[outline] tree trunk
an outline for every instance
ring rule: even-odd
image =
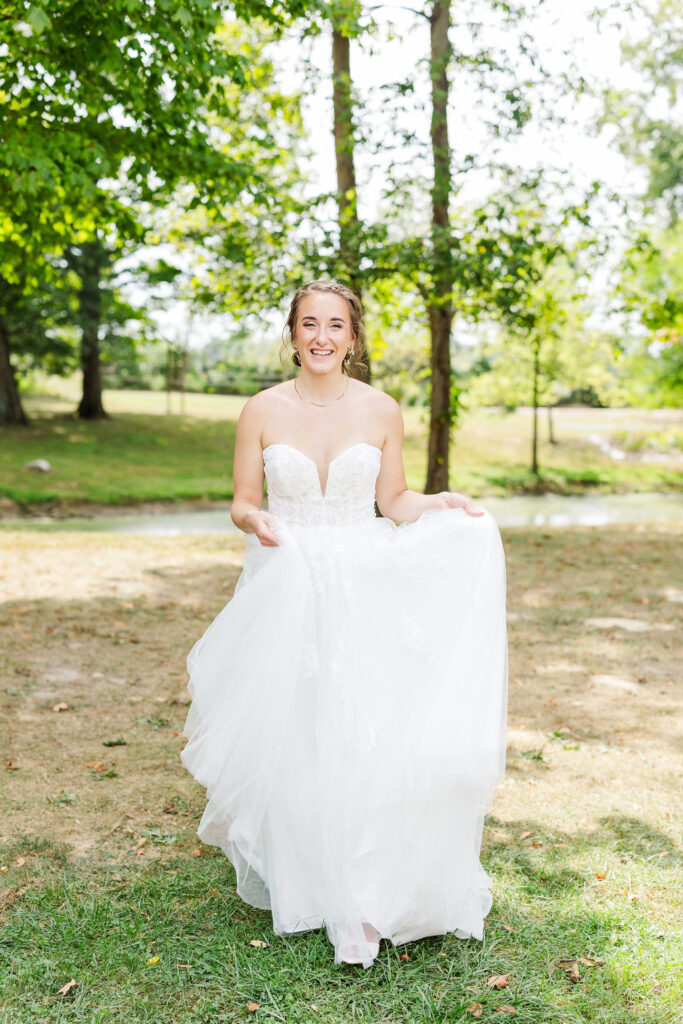
[[[102,399],[102,387],[99,344],[99,332],[102,310],[102,297],[100,287],[103,269],[107,261],[107,253],[102,243],[97,239],[80,246],[80,254],[73,260],[73,264],[79,275],[81,282],[79,294],[79,318],[81,329],[81,365],[83,377],[82,386],[82,396],[77,410],[79,418],[88,419],[106,418],[107,414],[104,409]]]
[[[350,61],[350,37],[333,24],[332,41],[334,137],[336,162],[339,239],[339,262],[351,288],[362,300],[359,248],[360,224],[357,211],[357,189],[355,169],[355,148]],[[369,355],[366,351],[365,358],[368,368],[366,379],[370,380],[370,368]]]
[[[538,450],[538,407],[540,360],[540,346],[538,342],[534,342],[533,379],[533,425],[532,448],[532,460],[531,471],[535,476],[539,477]]]
[[[432,102],[431,137],[433,164],[432,208],[432,289],[428,303],[428,314],[431,337],[431,378],[430,423],[426,493],[447,490],[449,485],[449,449],[451,429],[451,373],[450,336],[454,311],[451,298],[453,287],[450,252],[449,207],[451,188],[451,158],[448,134],[448,106],[449,92],[448,69],[452,51],[449,38],[450,18],[450,0],[434,0],[430,17],[431,37],[431,54],[430,69]]]
[[[10,348],[8,332],[4,321],[0,317],[0,424],[27,425],[28,419],[23,409],[15,376],[10,357]]]
[[[552,413],[552,408],[549,404],[547,407],[548,431],[548,437],[550,445],[556,445],[557,441],[554,432],[554,425]]]

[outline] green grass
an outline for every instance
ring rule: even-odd
[[[519,1024],[674,1024],[683,998],[674,929],[676,855],[669,840],[633,819],[608,818],[595,832],[538,834],[544,845],[534,848],[519,838],[523,822],[508,827],[491,820],[483,860],[495,881],[495,898],[482,943],[441,936],[396,948],[384,942],[372,969],[333,963],[332,948],[322,931],[284,938],[273,934],[269,913],[248,907],[235,895],[233,870],[221,853],[205,850],[201,858],[173,856],[148,866],[69,862],[63,849],[27,839],[1,851],[10,897],[0,938],[0,1021],[4,1024],[33,1024],[37,1021],[140,1023],[274,1021],[319,1024],[427,1024],[511,1019]],[[555,961],[582,957],[605,962],[593,967],[580,962],[577,982]],[[491,976],[508,974],[509,987],[495,988],[486,984]],[[57,991],[73,978],[78,983],[64,996]],[[268,942],[267,948],[250,946],[253,938]],[[608,877],[596,884],[597,865]],[[23,867],[12,866],[18,856],[26,858]],[[469,1008],[481,1003],[479,1018]]]
[[[97,422],[81,422],[74,417],[73,382],[61,382],[61,394],[26,396],[25,405],[32,419],[28,428],[2,428],[0,435],[0,495],[24,507],[135,504],[148,501],[218,500],[233,497],[232,462],[236,420],[245,399],[229,396],[187,395],[183,415],[179,415],[180,396],[172,395],[174,415],[166,416],[165,393],[106,391],[105,404],[112,418]],[[451,487],[474,495],[551,492],[566,493],[678,490],[681,466],[678,461],[646,462],[635,459],[615,463],[586,438],[591,431],[634,427],[653,435],[662,430],[661,414],[639,410],[560,410],[555,413],[557,445],[547,443],[544,418],[541,425],[541,479],[529,471],[530,417],[523,412],[508,415],[480,409],[464,413],[453,440]],[[404,454],[408,486],[423,490],[426,464],[424,411],[409,409],[405,411],[406,435]],[[44,476],[24,469],[26,461],[46,457],[54,468]]]

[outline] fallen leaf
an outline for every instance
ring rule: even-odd
[[[147,965],[153,965],[159,962],[160,962],[161,958],[160,956],[156,956],[151,958],[147,960]]]
[[[104,767],[104,762],[98,761],[91,762],[87,763],[86,762],[86,766],[94,770],[98,770]]]
[[[20,867],[24,865],[26,862],[26,858],[22,856],[18,856],[15,861],[16,866]]]
[[[191,964],[178,964],[175,966],[179,969],[191,969],[195,966]]]
[[[511,926],[503,923],[502,928],[510,932],[514,932],[514,928]]]
[[[514,1013],[515,1009],[513,1005],[507,1004],[497,1008],[495,1012],[500,1013]]]
[[[7,770],[16,771],[20,770],[19,766],[13,764],[12,760],[7,760],[5,763],[5,767]]]
[[[400,959],[403,961],[410,961],[410,956],[406,953],[404,953],[400,955]]]
[[[199,849],[195,849],[192,851],[192,855],[196,857],[202,856],[201,855],[201,850]]]
[[[251,1012],[253,1012],[259,1009],[259,1004],[255,1002],[250,1002],[246,1004],[247,1009]]]
[[[524,839],[532,835],[534,833],[531,831],[524,831],[520,834],[519,839]]]
[[[571,979],[573,983],[576,983],[579,979],[580,974],[577,959],[560,959],[555,962],[557,967],[566,971],[570,974]]]
[[[618,940],[618,937],[616,933],[613,933],[610,939],[610,944],[615,946]]]
[[[605,962],[602,958],[583,957],[578,958],[582,964],[589,967],[602,966]]]
[[[488,978],[487,983],[489,987],[503,988],[508,987],[510,983],[508,979],[510,978],[510,973],[502,975],[493,975]]]
[[[258,939],[250,939],[250,945],[256,947],[264,948],[269,946],[268,942]]]
[[[74,987],[77,985],[76,980],[72,978],[69,982],[66,983],[63,987],[58,990],[58,994],[65,995]]]
[[[594,877],[598,880],[605,880],[607,876],[603,873],[596,873]]]
[[[477,1018],[481,1016],[483,1011],[481,1003],[475,1002],[468,1007],[466,1012],[472,1013],[472,1016]]]
[[[318,1006],[314,1004],[310,1004],[310,1009],[315,1012],[319,1012]]]
[[[66,702],[62,701],[53,706],[52,709],[55,712],[59,712],[64,711],[69,709],[69,705]]]

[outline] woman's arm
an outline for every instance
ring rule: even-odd
[[[386,438],[382,453],[382,460],[376,486],[377,504],[383,516],[398,522],[412,522],[419,518],[422,513],[431,509],[441,509],[462,507],[468,514],[475,516],[483,515],[483,511],[475,509],[469,497],[453,492],[440,492],[436,494],[423,494],[408,489],[405,477],[402,452],[404,433],[403,419],[398,403],[389,396],[383,396],[386,408],[385,416]]]
[[[262,509],[264,480],[263,455],[261,439],[263,418],[263,401],[260,393],[248,400],[243,408],[237,423],[233,473],[234,496],[231,508],[231,518],[237,527],[247,533],[255,533],[263,546],[277,546],[278,542],[271,528],[272,516]]]

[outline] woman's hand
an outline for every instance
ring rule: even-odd
[[[273,530],[275,519],[269,512],[262,510],[253,510],[245,514],[244,519],[248,522],[250,529],[258,538],[262,546],[269,547],[278,546],[279,542]]]
[[[475,516],[480,516],[484,514],[484,510],[476,508],[468,496],[453,492],[443,491],[432,496],[435,502],[434,507],[438,509],[453,508],[463,508],[468,515]]]

